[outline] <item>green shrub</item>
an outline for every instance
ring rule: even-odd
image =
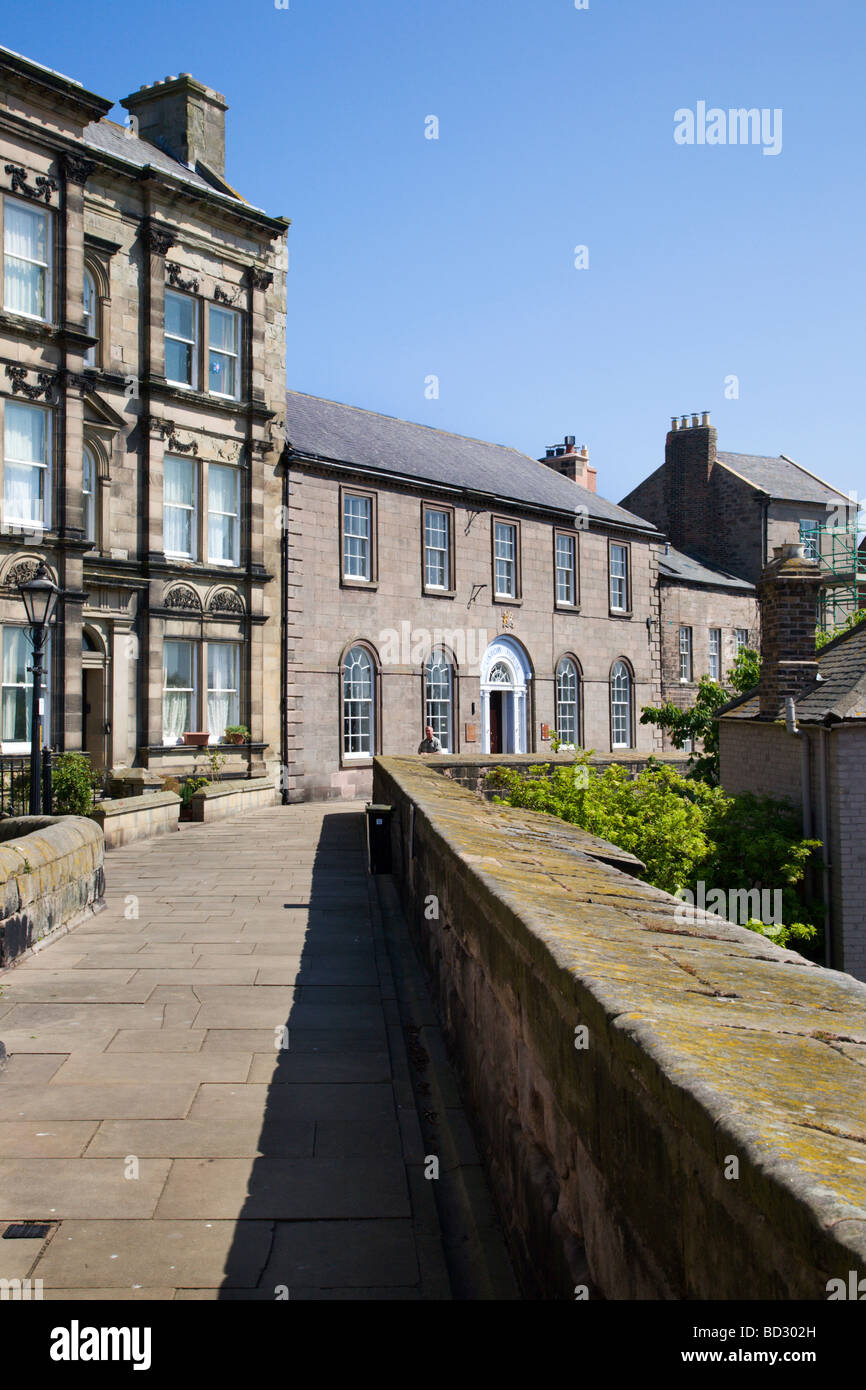
[[[93,807],[94,773],[87,758],[82,753],[68,752],[57,758],[52,767],[52,814],[88,816]]]
[[[186,807],[190,804],[193,794],[202,787],[206,786],[210,784],[209,779],[203,776],[195,776],[186,779],[180,786],[180,793],[182,807]]]
[[[781,890],[783,923],[744,923],[782,944],[813,956],[822,945],[823,904],[803,901],[802,886],[810,858],[821,842],[801,838],[798,812],[785,802],[749,794],[735,796],[650,758],[647,769],[634,778],[620,764],[598,771],[589,767],[590,752],[579,752],[572,763],[558,766],[544,765],[526,772],[501,767],[488,774],[488,781],[505,793],[496,800],[558,816],[636,855],[646,866],[647,881],[673,894],[685,889],[696,895],[698,882],[723,891]]]

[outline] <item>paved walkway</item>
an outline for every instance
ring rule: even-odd
[[[516,1297],[516,1291],[432,1010],[387,884],[384,914],[364,863],[362,814],[352,805],[278,808],[112,851],[106,859],[107,909],[0,977],[0,1036],[11,1058],[0,1080],[0,1230],[21,1221],[51,1222],[47,1239],[0,1239],[0,1278],[42,1279],[44,1298],[196,1299]],[[440,1154],[440,1181],[425,1180],[424,1159]]]

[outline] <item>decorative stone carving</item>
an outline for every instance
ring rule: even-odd
[[[196,278],[192,277],[186,280],[183,279],[181,273],[181,267],[174,263],[166,263],[166,274],[168,282],[173,287],[183,291],[198,292],[199,282]]]
[[[28,399],[36,400],[43,396],[46,401],[50,401],[55,385],[55,378],[53,374],[41,372],[37,373],[37,385],[30,385],[26,380],[28,370],[24,366],[16,364],[8,364],[5,369],[7,375],[11,381],[13,394],[23,393]]]
[[[44,200],[46,204],[50,204],[52,195],[59,188],[56,180],[48,176],[40,175],[35,176],[35,187],[31,187],[28,181],[29,175],[24,167],[10,163],[5,165],[5,172],[11,176],[11,185],[13,193],[20,193],[30,198]]]
[[[218,613],[243,614],[244,608],[241,598],[235,591],[221,590],[212,596],[208,606],[209,612]]]
[[[70,371],[66,371],[64,375],[64,385],[66,390],[71,391],[76,391],[82,398],[89,385],[87,378],[82,375]]]
[[[24,558],[12,565],[6,575],[5,582],[6,586],[15,589],[19,586],[30,582],[34,577],[39,566],[39,560],[32,558]]]
[[[63,156],[63,167],[65,176],[68,181],[84,187],[88,179],[98,166],[96,162],[75,153],[68,153]]]
[[[145,418],[145,426],[149,434],[164,440],[170,435],[172,428],[171,423],[155,416],[150,415]]]
[[[251,265],[247,270],[247,277],[251,287],[255,290],[267,290],[273,283],[273,273]]]
[[[182,441],[177,435],[172,432],[169,436],[167,443],[167,448],[170,453],[188,453],[194,456],[198,456],[198,444],[195,440],[187,441]]]
[[[213,448],[213,453],[219,460],[229,463],[238,463],[242,445],[240,441],[234,440],[219,440]]]
[[[218,284],[214,289],[214,300],[219,303],[229,306],[233,305],[236,301],[236,297],[224,290]]]
[[[163,224],[148,222],[143,233],[144,240],[150,252],[160,256],[165,256],[170,248],[174,245],[177,239],[175,232]]]
[[[165,608],[200,612],[202,607],[200,598],[192,588],[180,584],[171,590],[165,599]]]

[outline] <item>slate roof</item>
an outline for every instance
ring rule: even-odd
[[[87,125],[83,133],[83,142],[88,146],[138,167],[152,166],[155,170],[163,172],[203,190],[223,196],[230,202],[239,203],[246,208],[250,206],[239,194],[227,192],[225,188],[217,186],[192,168],[178,160],[158,146],[130,132],[129,127],[104,119]]]
[[[691,584],[730,588],[747,593],[756,593],[755,584],[705,564],[670,545],[667,552],[659,555],[659,566],[660,576]]]
[[[576,507],[585,505],[589,518],[657,535],[655,526],[554,472],[551,468],[510,447],[494,444],[294,391],[288,391],[286,409],[286,434],[291,450],[298,455],[335,462],[487,496],[574,515]]]
[[[716,458],[768,494],[774,499],[835,504],[840,501],[849,502],[848,496],[807,471],[799,465],[783,456],[774,457],[718,451]]]
[[[798,721],[808,723],[837,722],[851,720],[866,720],[866,620],[819,649],[817,657],[820,679],[811,682],[794,701]],[[758,692],[748,692],[720,710],[721,717],[755,719],[759,712]],[[780,707],[779,718],[785,713]]]

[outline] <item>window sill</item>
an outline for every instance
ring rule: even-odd
[[[348,578],[344,576],[340,582],[342,588],[358,589],[365,590],[376,590],[378,587],[378,580],[365,580]]]
[[[523,601],[521,597],[514,596],[495,593],[491,600],[494,604],[498,604],[516,606],[521,606]]]
[[[581,612],[581,605],[578,603],[572,604],[556,601],[554,607],[554,612],[570,613],[575,614]]]
[[[353,755],[344,753],[341,757],[341,768],[368,768],[373,766],[373,755]]]
[[[437,598],[452,598],[456,597],[456,588],[448,588],[424,585],[422,588],[422,595]]]
[[[634,615],[632,610],[619,609],[609,608],[609,616],[614,618],[631,619]]]

